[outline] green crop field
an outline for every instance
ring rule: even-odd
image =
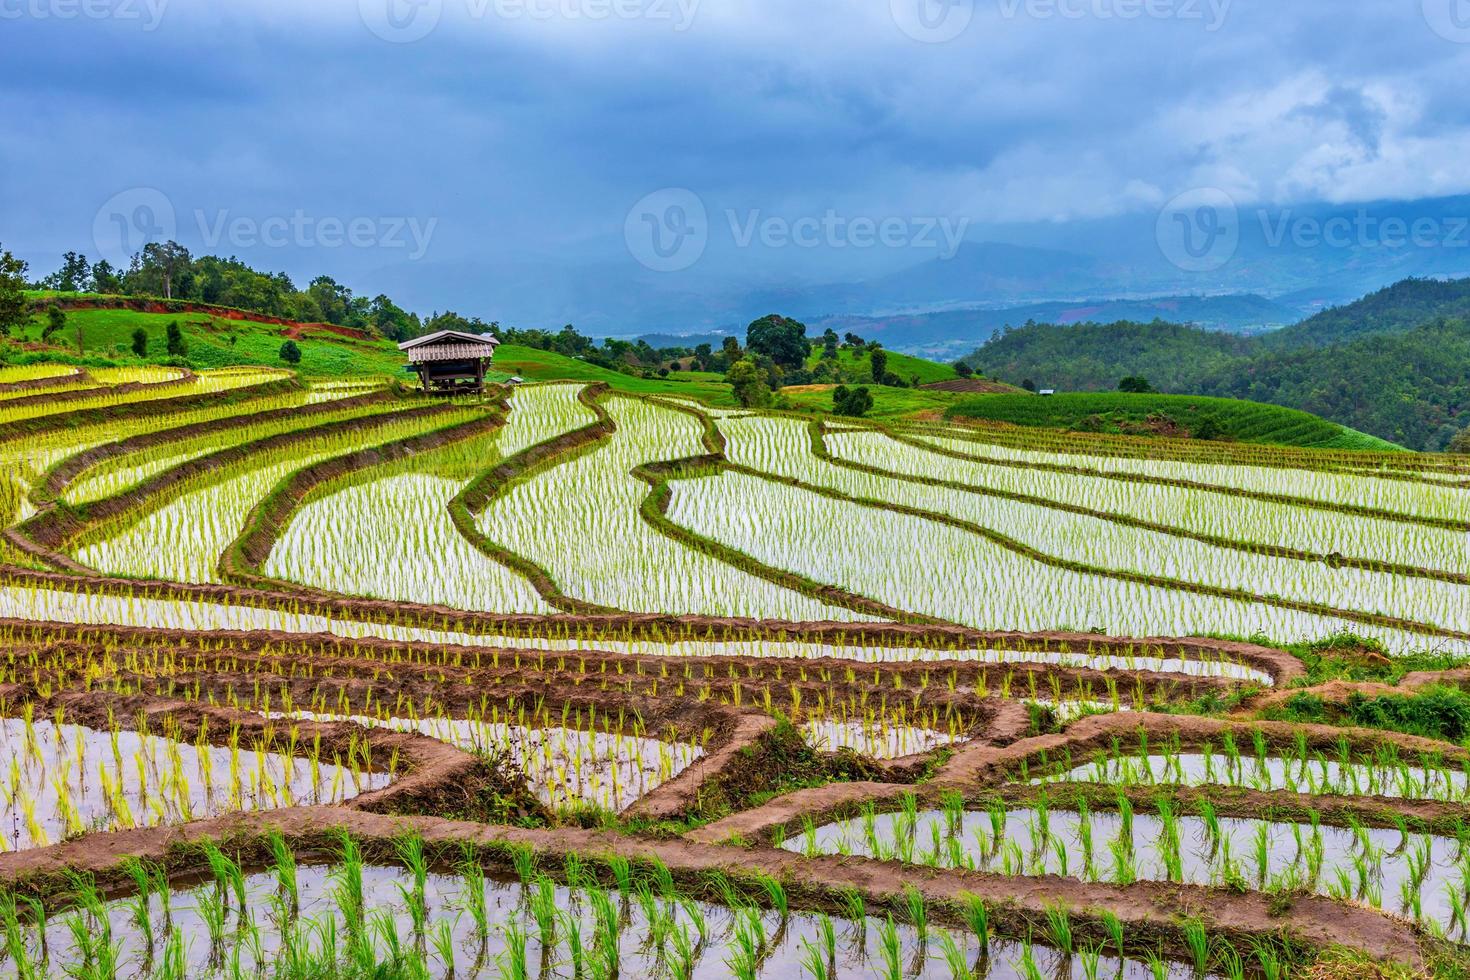
[[[983,420],[1025,426],[1122,434],[1196,434],[1208,419],[1220,438],[1249,442],[1329,449],[1388,451],[1402,448],[1297,410],[1242,400],[1179,395],[1120,393],[1064,393],[1039,398],[1028,394],[975,396],[958,401],[946,411],[949,418]]]
[[[0,801],[0,973],[22,977],[382,977],[848,976],[1222,978],[1366,976],[1375,957],[1416,969],[1389,977],[1465,975],[1470,701],[1459,689],[1470,652],[1470,458],[1388,451],[1309,416],[1251,403],[1141,396],[1032,396],[877,387],[871,418],[832,417],[830,389],[786,390],[779,410],[741,410],[719,376],[686,372],[644,379],[509,343],[498,350],[488,398],[436,399],[408,389],[393,345],[306,331],[299,374],[275,359],[285,326],[179,315],[193,370],[131,358],[132,329],[160,336],[173,315],[78,310],[88,356],[50,359],[27,330],[1,367],[0,736],[8,766]],[[1223,438],[1184,438],[1208,416]]]

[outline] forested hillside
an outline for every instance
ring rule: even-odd
[[[1450,281],[1408,280],[1273,334],[1245,339],[1166,322],[1059,325],[1029,324],[996,337],[966,359],[977,371],[1013,383],[1027,382],[1064,391],[1112,391],[1124,377],[1144,377],[1158,391],[1239,397],[1297,408],[1415,449],[1442,450],[1454,433],[1470,424],[1470,279]]]

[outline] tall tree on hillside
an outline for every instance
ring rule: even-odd
[[[887,365],[888,357],[887,352],[880,347],[875,346],[872,350],[870,357],[871,372],[873,383],[881,385],[885,384],[888,373]]]
[[[119,274],[106,259],[102,259],[93,265],[90,271],[90,283],[92,291],[105,294],[114,294],[122,292],[122,280]]]
[[[0,336],[9,336],[12,329],[23,325],[29,321],[29,305],[24,295],[27,284],[26,276],[28,264],[12,255],[9,251],[0,248]]]
[[[806,337],[806,326],[798,321],[778,315],[772,314],[755,321],[748,326],[746,347],[751,351],[769,357],[774,364],[784,369],[797,369],[804,366],[810,347]]]
[[[741,407],[754,408],[769,406],[771,399],[771,390],[767,383],[765,375],[753,361],[744,358],[732,365],[724,380],[732,386],[734,396]]]
[[[134,271],[145,284],[156,284],[161,288],[164,298],[172,299],[176,290],[183,295],[192,270],[192,258],[187,248],[173,241],[159,243],[150,243],[145,246],[140,257],[134,256]]]
[[[404,342],[416,336],[421,327],[417,316],[408,313],[394,303],[388,296],[380,294],[371,301],[368,308],[368,320],[372,327],[385,338],[398,342]]]
[[[187,346],[180,327],[177,321],[170,321],[166,329],[166,349],[169,356],[182,357],[187,354]]]
[[[48,306],[46,310],[47,321],[42,331],[41,338],[43,342],[49,341],[51,337],[64,329],[67,321],[67,316],[60,306],[54,303]]]
[[[315,303],[322,321],[336,325],[346,324],[352,311],[353,295],[351,290],[328,276],[319,276],[310,283],[306,292]]]
[[[838,359],[840,344],[840,340],[837,334],[833,329],[829,327],[824,332],[822,336],[823,349],[822,358],[826,360],[833,361]]]
[[[85,256],[75,252],[69,251],[64,253],[62,265],[58,271],[46,277],[41,284],[45,289],[63,292],[83,292],[91,288],[92,273],[90,264]]]

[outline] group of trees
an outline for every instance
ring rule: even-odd
[[[872,394],[865,384],[906,388],[918,379],[906,381],[888,369],[889,355],[880,345],[848,332],[843,338],[829,327],[816,341],[806,338],[807,325],[788,317],[772,314],[752,322],[747,329],[744,349],[735,338],[726,338],[721,354],[726,362],[725,376],[741,406],[762,407],[773,403],[774,393],[784,386],[834,384],[834,412],[861,417],[873,406]],[[845,361],[840,355],[845,349],[853,355]]]
[[[104,259],[91,264],[85,255],[67,251],[58,270],[33,284],[38,289],[175,299],[236,308],[275,317],[306,322],[322,322],[368,331],[399,342],[427,332],[418,315],[404,310],[383,294],[371,298],[360,296],[328,276],[319,276],[300,290],[285,273],[263,273],[232,257],[192,256],[187,248],[173,241],[149,244],[133,257],[128,269],[117,269]]]

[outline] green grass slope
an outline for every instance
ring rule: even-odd
[[[1183,436],[1197,432],[1207,419],[1212,419],[1221,437],[1243,442],[1312,448],[1387,451],[1403,448],[1298,410],[1243,400],[1182,395],[1111,393],[1066,393],[1053,396],[991,395],[962,398],[947,411],[947,417],[996,421],[1023,426],[1107,432]]]
[[[187,346],[187,360],[197,367],[204,369],[240,365],[286,366],[278,358],[288,327],[197,313],[148,313],[122,309],[98,309],[69,311],[65,331],[51,338],[48,350],[33,350],[28,356],[39,360],[56,355],[76,355],[76,329],[81,328],[84,344],[84,356],[135,362],[131,348],[133,331],[141,327],[148,335],[148,362],[167,360],[166,333],[169,322],[178,322]],[[309,327],[295,340],[303,355],[298,369],[305,376],[391,375],[400,373],[405,360],[390,341],[348,337]],[[38,343],[45,317],[37,313],[26,327],[11,334],[14,341]]]
[[[896,375],[906,383],[917,377],[919,385],[954,379],[957,375],[952,366],[893,351],[884,351],[887,355],[887,371]],[[865,351],[859,354],[849,349],[842,349],[838,355],[838,366],[865,377],[871,370],[871,356]],[[807,361],[808,369],[814,369],[820,361],[822,351],[819,346]]]

